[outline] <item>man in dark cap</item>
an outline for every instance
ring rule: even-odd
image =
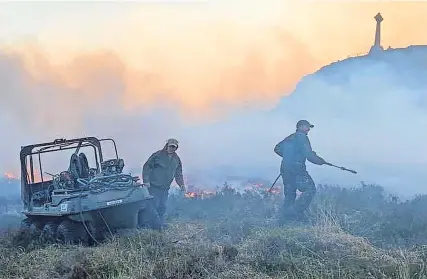
[[[148,188],[149,192],[154,198],[154,206],[157,211],[160,222],[162,227],[166,227],[164,223],[164,216],[166,209],[166,204],[170,187],[174,179],[183,192],[186,190],[184,183],[182,171],[182,164],[180,158],[175,151],[178,149],[178,140],[171,138],[166,143],[164,147],[150,156],[144,165],[142,174],[143,180],[143,184]]]
[[[309,206],[316,192],[315,183],[307,171],[305,164],[306,160],[318,165],[322,165],[326,163],[324,159],[320,157],[313,151],[307,134],[314,126],[306,120],[299,120],[296,125],[296,132],[288,136],[276,145],[274,149],[275,153],[282,157],[280,172],[283,180],[285,197],[284,202],[283,214],[282,219],[293,220],[305,220],[304,212]],[[295,202],[297,189],[303,193]]]

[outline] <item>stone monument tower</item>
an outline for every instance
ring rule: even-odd
[[[371,48],[369,53],[381,51],[383,50],[383,47],[381,45],[381,23],[383,20],[383,18],[379,12],[374,18],[376,21],[376,25],[375,38],[373,46]]]

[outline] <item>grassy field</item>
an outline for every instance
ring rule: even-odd
[[[145,230],[126,232],[97,247],[70,247],[54,245],[44,246],[18,238],[12,233],[1,238],[0,249],[0,278],[176,278],[427,278],[427,245],[427,196],[419,196],[410,201],[400,202],[397,198],[387,196],[381,187],[373,185],[363,185],[353,189],[343,189],[336,187],[319,186],[317,195],[309,213],[311,223],[279,227],[276,222],[281,203],[281,195],[263,196],[253,192],[241,194],[226,186],[214,197],[207,199],[188,199],[180,197],[171,197],[168,210],[169,228],[162,233]]]

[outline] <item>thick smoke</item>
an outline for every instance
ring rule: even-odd
[[[373,39],[374,23],[372,17],[380,7],[386,20],[383,34],[387,43],[407,45],[420,37],[418,19],[423,18],[422,8],[413,6],[398,7],[409,16],[395,20],[387,17],[397,4],[328,6],[299,4],[291,1],[272,1],[268,6],[236,1],[236,6],[219,5],[215,6],[197,5],[176,14],[172,10],[145,6],[130,17],[100,26],[86,26],[84,34],[97,34],[96,38],[109,44],[96,45],[91,37],[80,40],[75,29],[65,30],[59,24],[46,31],[43,46],[36,44],[6,49],[0,53],[1,119],[2,131],[0,170],[17,172],[19,149],[21,145],[63,137],[95,136],[116,138],[120,153],[129,168],[139,173],[143,163],[151,153],[162,147],[166,138],[175,137],[181,141],[180,151],[187,176],[210,185],[218,183],[229,175],[244,177],[262,177],[272,180],[276,177],[280,160],[272,151],[275,144],[294,129],[295,122],[300,118],[307,118],[316,125],[310,135],[314,148],[328,160],[357,169],[360,174],[356,176],[326,167],[310,167],[316,182],[354,184],[361,180],[380,183],[394,191],[422,192],[422,170],[426,163],[422,125],[425,121],[425,53],[409,52],[386,60],[356,60],[304,78],[291,95],[287,96],[303,76],[342,56],[367,50]],[[77,54],[68,52],[64,45],[78,41],[88,41],[94,52],[74,50]],[[296,16],[304,12],[312,15],[310,19]],[[404,26],[405,30],[395,29]]]
[[[427,165],[426,148],[427,134],[423,129],[427,120],[427,83],[425,79],[427,72],[427,47],[403,49],[395,50],[382,55],[355,58],[326,67],[317,72],[302,79],[293,93],[288,97],[284,97],[281,102],[274,110],[247,114],[232,119],[214,126],[206,127],[197,139],[202,147],[211,142],[210,148],[200,155],[207,165],[214,158],[220,158],[222,164],[231,164],[236,172],[240,171],[249,175],[267,175],[272,181],[277,173],[280,160],[273,152],[274,145],[288,134],[294,131],[297,119],[307,119],[314,123],[315,127],[310,133],[313,149],[327,160],[333,163],[357,169],[360,174],[356,175],[326,167],[308,166],[317,182],[345,185],[356,185],[361,181],[380,184],[390,191],[407,196],[417,193],[425,193],[424,182],[427,178],[425,171]],[[215,141],[210,140],[215,136]]]
[[[83,107],[73,107],[76,111],[59,102],[38,102],[34,94],[33,106],[34,116],[24,109],[30,109],[30,102],[23,102],[22,114],[18,114],[3,102],[4,125],[11,128],[5,131],[3,145],[4,155],[2,165],[4,169],[16,166],[19,144],[26,144],[38,140],[49,140],[53,137],[70,137],[82,135],[95,135],[115,138],[119,146],[119,155],[125,159],[129,169],[139,174],[141,165],[151,153],[162,147],[167,137],[176,137],[181,141],[180,152],[187,176],[196,181],[210,187],[230,177],[259,177],[273,180],[277,174],[280,160],[272,151],[275,144],[294,129],[295,122],[302,117],[308,119],[316,125],[310,134],[313,147],[324,158],[334,163],[357,169],[359,174],[355,175],[326,167],[308,166],[317,183],[334,183],[344,185],[354,185],[362,180],[368,183],[378,183],[399,194],[410,195],[416,192],[423,192],[423,182],[426,177],[423,170],[427,164],[425,143],[427,136],[421,127],[427,122],[426,103],[426,93],[427,84],[423,78],[427,71],[427,67],[422,59],[426,54],[425,50],[418,51],[407,49],[377,57],[353,59],[330,66],[303,78],[291,95],[283,98],[277,108],[260,110],[237,110],[225,119],[200,124],[188,123],[181,119],[177,107],[159,106],[149,111],[129,112],[119,107],[114,97],[100,101],[90,100],[86,104],[80,100]],[[63,92],[64,88],[55,88],[55,84],[41,85],[34,82],[27,87],[31,79],[21,67],[8,67],[9,78],[4,79],[3,84],[12,84],[15,95],[4,95],[17,105],[21,92],[42,92],[55,99],[55,89]],[[13,83],[12,76],[19,76],[18,82]]]

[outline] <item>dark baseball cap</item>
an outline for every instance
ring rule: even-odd
[[[296,125],[297,128],[303,125],[306,125],[310,127],[311,128],[312,128],[315,126],[313,125],[306,120],[299,120]]]

